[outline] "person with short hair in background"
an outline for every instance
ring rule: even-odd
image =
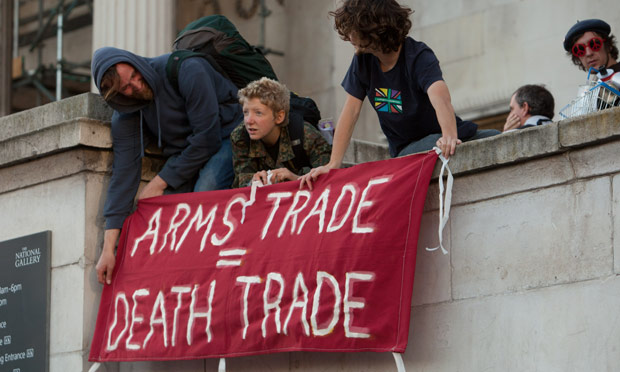
[[[507,132],[550,123],[554,114],[554,99],[551,93],[542,85],[524,85],[516,90],[512,96],[510,102],[510,112],[507,118],[503,131]]]

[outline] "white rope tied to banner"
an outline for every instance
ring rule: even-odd
[[[437,147],[433,147],[439,156],[439,158],[442,162],[442,165],[439,176],[439,226],[438,230],[439,238],[439,246],[432,248],[426,247],[426,251],[434,251],[440,248],[443,254],[448,254],[448,252],[443,245],[443,230],[448,221],[451,204],[453,180],[453,176],[449,167],[448,166],[449,159],[445,158],[441,153],[441,150]],[[444,197],[444,186],[443,181],[444,173],[447,169],[447,182],[445,190],[445,200]]]
[[[396,365],[397,367],[397,371],[400,372],[406,372],[404,363],[402,357],[403,356],[399,353],[393,352],[392,354],[395,360]]]
[[[96,372],[99,368],[101,364],[99,362],[95,362],[91,367],[88,372]]]

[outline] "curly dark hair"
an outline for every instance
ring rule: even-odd
[[[411,28],[412,24],[409,18],[413,12],[410,8],[402,6],[395,0],[345,0],[342,6],[335,11],[330,11],[329,15],[334,17],[334,27],[344,41],[350,41],[350,35],[354,32],[361,42],[360,47],[378,50],[387,53],[399,50]]]
[[[616,39],[614,35],[610,35],[606,37],[597,33],[597,32],[592,31],[593,33],[602,38],[605,39],[603,46],[608,53],[614,60],[618,61],[619,50],[616,44]],[[578,57],[574,56],[570,50],[567,53],[574,65],[578,66],[582,71],[588,71],[582,64]],[[574,45],[574,43],[584,34],[579,34],[570,39],[570,45]]]
[[[542,85],[524,85],[517,89],[514,94],[515,96],[515,100],[521,107],[526,101],[528,104],[530,109],[528,113],[531,115],[543,115],[549,118],[554,117],[554,99],[551,93]]]

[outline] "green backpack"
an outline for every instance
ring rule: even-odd
[[[185,59],[193,57],[201,57],[207,60],[214,69],[230,81],[238,88],[243,88],[250,82],[266,77],[278,80],[272,67],[259,48],[250,45],[240,34],[235,27],[224,15],[211,15],[196,20],[187,25],[179,34],[173,45],[173,52],[167,61],[166,72],[169,81],[178,91],[178,75],[180,66]],[[290,107],[291,116],[298,115],[316,127],[321,118],[319,109],[314,101],[308,97],[301,97],[291,92]]]
[[[243,88],[250,82],[265,77],[277,80],[276,75],[271,65],[260,49],[250,45],[240,34],[236,28],[224,15],[212,15],[201,18],[190,23],[180,32],[173,45],[173,52],[167,62],[166,71],[169,79],[174,87],[178,87],[178,73],[180,65],[186,58],[200,56],[208,60],[215,70],[231,81],[239,88]]]
[[[178,75],[180,66],[185,59],[193,57],[200,57],[206,59],[215,70],[230,81],[238,88],[243,88],[249,83],[263,77],[278,80],[272,67],[260,49],[249,44],[240,34],[236,28],[224,15],[213,15],[200,18],[187,25],[179,34],[173,44],[173,52],[168,59],[166,67],[167,78],[178,92]],[[301,97],[291,91],[289,118],[289,129],[295,157],[293,161],[296,169],[304,167],[311,167],[310,162],[303,148],[304,120],[316,127],[322,116],[315,102],[310,97]]]

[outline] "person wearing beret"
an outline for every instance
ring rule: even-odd
[[[611,28],[609,24],[602,20],[598,19],[589,19],[587,20],[579,21],[569,29],[564,39],[563,45],[568,54],[571,58],[573,63],[582,70],[587,71],[592,67],[598,70],[602,66],[612,69],[616,72],[620,71],[620,63],[618,63],[618,50],[615,36],[611,35]]]

